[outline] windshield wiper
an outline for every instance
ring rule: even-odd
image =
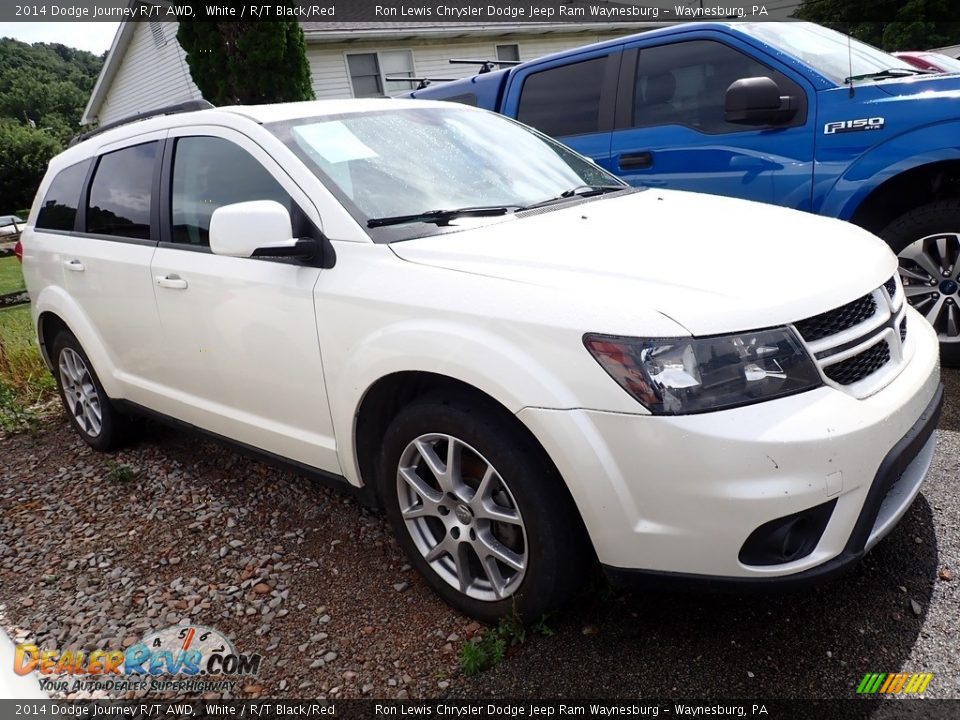
[[[372,218],[367,221],[367,228],[373,228],[412,223],[434,223],[441,226],[448,224],[450,220],[460,217],[488,217],[501,216],[520,209],[520,206],[479,206],[477,207],[467,207],[455,209],[435,210],[415,214]]]
[[[861,80],[894,78],[922,74],[931,74],[927,70],[903,68],[891,68],[873,72],[855,75],[845,78],[844,84],[849,84],[853,82]]]
[[[572,198],[585,197],[591,197],[608,193],[622,191],[632,188],[628,185],[617,185],[609,184],[607,185],[582,185],[563,192],[557,196],[529,205],[524,208],[526,210],[542,207],[561,202]]]

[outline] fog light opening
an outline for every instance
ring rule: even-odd
[[[767,522],[754,530],[743,545],[739,554],[739,561],[745,565],[766,566],[790,563],[799,560],[813,552],[821,538],[836,504],[835,499],[816,507]]]

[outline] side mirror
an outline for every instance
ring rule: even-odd
[[[729,123],[749,125],[773,125],[785,123],[795,116],[799,105],[795,97],[781,95],[779,85],[769,77],[754,77],[737,80],[728,87],[725,97],[725,120]]]
[[[270,200],[235,203],[217,208],[212,214],[209,230],[210,249],[214,254],[233,257],[298,257],[307,258],[313,255],[317,249],[312,239],[298,239],[293,236],[292,223],[289,211],[280,203]]]

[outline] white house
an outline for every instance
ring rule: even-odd
[[[376,96],[399,93],[415,86],[409,83],[386,81],[387,76],[454,78],[472,75],[480,69],[478,65],[451,65],[451,58],[513,60],[526,60],[590,43],[634,33],[653,27],[657,23],[570,23],[528,24],[425,22],[375,22],[307,23],[303,24],[314,91],[318,99]],[[80,122],[104,124],[146,110],[201,98],[200,92],[192,80],[183,50],[176,41],[177,23],[168,22],[124,22],[118,30]]]

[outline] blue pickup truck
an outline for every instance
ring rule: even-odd
[[[938,330],[944,364],[960,363],[960,75],[931,75],[875,48],[811,23],[685,23],[580,48],[462,80],[435,84],[409,94],[413,97],[457,101],[501,112],[558,139],[634,185],[682,189],[763,201],[850,221],[882,236],[899,256],[907,298]]]

